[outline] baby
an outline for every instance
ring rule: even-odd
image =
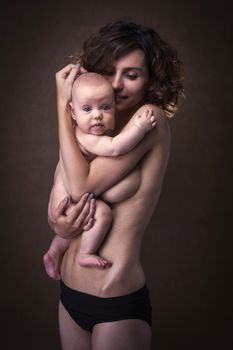
[[[131,126],[121,131],[117,136],[113,137],[108,136],[107,133],[114,128],[115,116],[114,92],[110,83],[102,76],[96,73],[83,73],[75,81],[72,88],[72,101],[70,104],[72,117],[76,123],[75,132],[77,142],[86,160],[90,162],[97,156],[119,156],[131,150],[143,138],[146,133],[154,127],[156,123],[151,111],[148,110],[141,115],[135,115]],[[97,253],[102,243],[112,224],[112,215],[110,207],[101,199],[97,199],[96,203],[95,222],[94,226],[87,231],[83,231],[81,239],[80,250],[78,262],[81,266],[88,267],[106,268],[111,266],[111,262],[100,256]],[[49,276],[55,279],[60,279],[59,270],[60,262],[65,251],[70,244],[70,240],[61,238],[57,235],[53,240],[48,251],[44,256],[44,262],[46,270]],[[56,172],[53,187],[51,192],[56,193],[63,185],[63,190],[69,195],[66,184],[62,181],[62,163],[60,160]],[[72,169],[72,164],[69,168]]]

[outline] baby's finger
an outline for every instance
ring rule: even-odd
[[[155,117],[152,115],[151,114],[150,120],[151,122],[155,121]]]
[[[146,111],[143,111],[142,116],[143,117],[147,118],[148,110],[144,110]]]

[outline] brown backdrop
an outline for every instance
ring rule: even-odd
[[[232,240],[231,171],[232,166],[230,141],[232,137],[231,109],[232,63],[230,45],[232,40],[230,28],[230,1],[222,1],[218,6],[209,1],[173,1],[159,0],[138,2],[127,0],[111,3],[107,1],[70,1],[60,2],[7,1],[2,7],[1,32],[2,36],[1,51],[1,226],[0,244],[1,250],[1,329],[0,344],[2,349],[59,349],[57,318],[58,284],[47,278],[42,265],[42,255],[46,250],[52,237],[46,218],[47,203],[58,152],[54,73],[67,63],[69,54],[80,49],[82,41],[91,33],[110,20],[126,18],[153,27],[176,47],[185,65],[186,77],[186,97],[177,116],[171,121],[172,143],[171,155],[163,190],[159,203],[145,237],[142,255],[154,308],[153,335],[153,349],[163,350],[172,349],[201,349],[224,348],[224,344],[230,337],[232,309],[230,284],[232,277],[231,244]]]

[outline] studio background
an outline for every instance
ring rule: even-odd
[[[1,205],[0,266],[1,276],[0,299],[1,330],[0,345],[2,349],[59,349],[57,306],[59,294],[58,283],[49,279],[44,271],[42,257],[54,235],[47,225],[47,205],[55,168],[58,158],[58,145],[55,88],[55,73],[68,63],[70,54],[81,49],[82,42],[102,25],[112,20],[127,19],[152,27],[176,48],[185,66],[185,80],[186,98],[181,103],[178,114],[170,122],[172,138],[170,159],[160,200],[146,233],[143,246],[142,257],[153,304],[153,349],[160,350],[226,348],[226,344],[232,341],[232,285],[232,204],[232,154],[231,150],[232,130],[232,51],[230,45],[232,41],[230,1],[221,1],[218,6],[210,1],[175,1],[159,0],[139,2],[128,0],[111,3],[107,1],[58,1],[36,2],[24,1],[5,1],[1,9],[1,140]]]

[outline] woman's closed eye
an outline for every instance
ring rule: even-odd
[[[127,73],[126,76],[129,80],[135,80],[139,77],[138,76],[137,74],[131,74]]]

